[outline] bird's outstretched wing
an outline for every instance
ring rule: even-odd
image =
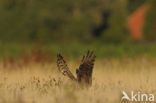
[[[71,79],[75,81],[76,81],[76,79],[69,69],[64,59],[61,55],[62,54],[57,54],[57,65],[60,72],[63,72],[61,73],[65,76],[67,76]]]
[[[82,82],[86,83],[90,85],[92,84],[92,76],[93,68],[95,59],[96,55],[95,57],[93,50],[91,53],[89,50],[85,56],[84,55],[81,61],[81,63],[79,67],[80,68],[76,70],[77,78],[78,82],[82,83],[80,82]]]

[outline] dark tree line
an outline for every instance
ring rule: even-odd
[[[139,1],[133,0],[0,0],[0,15],[1,13],[0,20],[0,40],[10,42],[8,41],[30,42],[37,41],[52,42],[72,40],[77,41],[90,41],[98,39],[103,42],[104,41],[108,42],[109,41],[118,42],[129,39],[128,38],[129,33],[126,27],[126,19],[130,12],[134,10],[141,4],[147,1],[143,0]],[[150,29],[151,23],[148,22],[145,30],[147,34],[153,35]],[[149,18],[155,18],[154,11],[151,11]],[[134,7],[131,6],[134,4]],[[152,4],[154,4],[151,0]],[[156,24],[151,24],[154,25]]]

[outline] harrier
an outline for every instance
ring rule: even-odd
[[[68,77],[72,80],[78,82],[80,84],[91,86],[92,84],[92,75],[94,64],[95,59],[96,55],[95,57],[93,50],[91,53],[89,50],[85,56],[84,55],[81,61],[81,63],[78,69],[76,69],[76,73],[77,77],[76,79],[69,69],[66,63],[66,62],[61,54],[57,54],[57,65],[58,69],[63,75]]]

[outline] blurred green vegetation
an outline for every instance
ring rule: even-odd
[[[44,45],[28,44],[19,44],[14,43],[10,44],[0,44],[0,56],[1,60],[4,56],[7,57],[12,57],[17,58],[23,55],[23,53],[27,53],[29,56],[32,51],[32,49],[40,50],[48,54],[54,61],[56,58],[56,54],[59,53],[60,53],[69,59],[77,59],[77,58],[82,56],[83,55],[89,50],[94,50],[96,55],[98,59],[107,58],[115,58],[136,57],[146,57],[155,58],[156,56],[156,51],[155,44],[149,43],[151,44],[142,43],[144,44],[140,43],[136,44],[137,43],[118,44],[110,44],[112,43],[107,44],[103,44],[95,42],[96,43],[87,44],[73,43],[66,45],[68,44],[48,44]]]
[[[76,1],[70,0],[65,0],[67,1],[61,0],[0,0],[0,41],[3,42],[52,42],[50,43],[57,42],[75,41],[84,42],[91,42],[95,40],[105,42],[120,42],[129,40],[129,33],[126,26],[127,20],[128,15],[135,10],[142,4],[148,2],[150,3],[153,9],[151,9],[147,18],[147,26],[145,26],[145,32],[148,37],[152,39],[156,39],[154,35],[156,32],[154,31],[155,23],[155,4],[154,0],[150,2],[147,0],[74,0]]]
[[[156,51],[155,44],[143,43],[134,43],[130,37],[129,31],[127,29],[127,19],[130,14],[134,11],[141,5],[148,2],[151,6],[147,16],[145,26],[144,25],[145,40],[152,41],[156,41],[155,29],[156,25],[155,0],[73,0],[35,0],[0,0],[0,56],[7,55],[11,55],[16,56],[20,54],[26,49],[26,52],[30,52],[34,45],[40,43],[44,49],[48,51],[52,54],[52,58],[55,57],[56,53],[61,52],[70,57],[74,58],[79,56],[89,49],[94,50],[99,58],[102,57],[117,57],[143,55],[149,55],[154,56]]]
[[[145,24],[147,25],[144,25],[144,27],[145,39],[149,41],[153,41],[152,42],[156,40],[156,28],[155,30],[156,26],[156,12],[155,14],[156,6],[156,1],[154,0],[149,0],[149,1],[151,5],[150,9],[147,15]]]

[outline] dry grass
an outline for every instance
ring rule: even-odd
[[[156,61],[154,58],[153,60],[145,58],[138,58],[136,59],[126,58],[121,60],[117,59],[97,60],[95,64],[93,75],[93,83],[92,87],[88,88],[80,88],[65,77],[62,76],[62,74],[58,73],[55,62],[43,64],[39,62],[33,62],[23,66],[20,66],[15,63],[11,64],[4,65],[4,62],[0,62],[0,103],[120,103],[123,89],[128,92],[132,91],[139,91],[145,93],[152,93],[156,94]],[[76,62],[68,62],[70,69],[71,67],[74,74],[76,68],[79,64]]]

